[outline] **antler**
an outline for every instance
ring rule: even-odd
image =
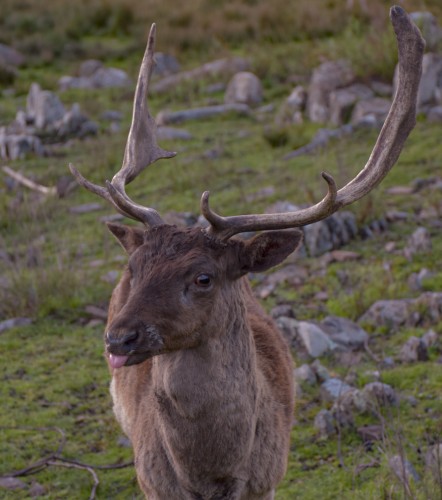
[[[422,66],[422,59],[425,43],[419,31],[402,8],[394,5],[390,11],[390,17],[397,39],[399,59],[399,81],[391,108],[367,163],[357,176],[337,192],[335,181],[332,176],[323,171],[322,175],[328,185],[328,192],[322,201],[311,207],[294,212],[274,214],[259,214],[224,217],[218,215],[209,208],[209,191],[203,194],[201,200],[201,212],[211,225],[206,232],[223,241],[240,232],[290,228],[303,226],[324,219],[342,207],[362,198],[381,182],[396,162],[404,144],[416,121],[416,104]]]
[[[106,181],[106,187],[96,185],[84,178],[71,163],[69,167],[79,184],[95,194],[100,196],[112,203],[117,210],[124,215],[153,227],[164,223],[156,210],[136,204],[127,195],[124,187],[140,174],[140,172],[159,159],[175,157],[176,153],[164,150],[158,146],[156,139],[156,124],[149,112],[147,101],[147,96],[149,81],[155,64],[154,59],[154,53],[156,29],[156,25],[152,24],[138,78],[134,100],[132,121],[125,150],[122,166],[120,170],[113,178],[111,182]]]

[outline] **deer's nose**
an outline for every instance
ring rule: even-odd
[[[112,347],[124,347],[128,348],[136,341],[139,335],[138,331],[130,331],[122,335],[111,332],[113,331],[108,331],[105,336],[105,340],[107,345],[111,348]]]

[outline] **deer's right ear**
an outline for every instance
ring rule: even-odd
[[[143,244],[144,240],[144,235],[146,230],[134,227],[113,223],[106,223],[106,224],[111,233],[116,237],[122,246],[130,256],[137,248]]]

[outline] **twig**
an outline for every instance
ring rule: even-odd
[[[370,462],[365,464],[360,464],[355,467],[355,471],[354,472],[356,476],[363,472],[365,470],[369,468],[379,467],[381,465],[380,464],[379,460],[375,459]]]
[[[81,465],[77,463],[73,463],[58,456],[55,460],[49,460],[47,463],[48,466],[57,466],[71,468],[75,468],[83,470],[86,470],[92,475],[94,482],[89,498],[89,500],[94,500],[96,497],[96,491],[98,486],[100,482],[96,473],[93,468],[85,465]]]
[[[17,172],[7,166],[3,166],[2,169],[6,174],[15,180],[19,183],[33,190],[41,193],[47,195],[57,195],[58,193],[56,187],[47,187],[37,183]]]

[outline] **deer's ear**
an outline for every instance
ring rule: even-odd
[[[118,240],[127,253],[130,255],[140,246],[144,243],[144,235],[147,230],[114,223],[107,222],[107,226],[110,231]]]
[[[270,231],[259,234],[249,241],[246,241],[240,255],[240,271],[241,275],[251,272],[260,272],[265,271],[279,264],[298,247],[302,240],[302,232],[298,230],[285,230],[281,231]]]

